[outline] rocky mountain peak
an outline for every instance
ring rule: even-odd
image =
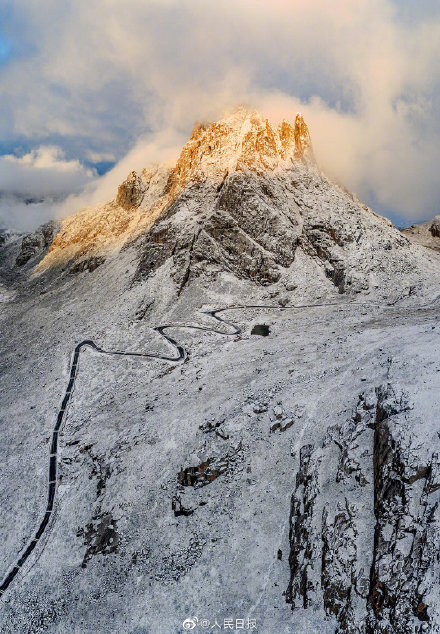
[[[440,238],[440,215],[437,215],[433,220],[429,228],[430,234],[434,237]]]
[[[265,177],[287,170],[295,164],[301,165],[307,170],[315,166],[308,128],[301,114],[297,114],[293,125],[285,121],[276,126],[256,111],[241,106],[231,111],[219,121],[211,123],[196,121],[190,138],[183,148],[174,168],[154,164],[142,170],[139,175],[133,170],[120,186],[114,200],[94,208],[86,208],[62,221],[61,228],[49,248],[49,252],[37,267],[37,273],[55,265],[64,265],[72,260],[90,254],[103,256],[108,252],[119,248],[143,233],[174,204],[187,188],[196,183],[203,183],[218,189],[230,176],[244,174]]]
[[[298,112],[295,119],[294,134],[296,156],[304,156],[312,154],[312,148],[310,136],[307,124],[305,122],[302,114]]]
[[[199,180],[209,179],[220,183],[228,173],[250,170],[259,174],[279,168],[287,168],[295,159],[313,160],[313,155],[309,131],[302,115],[297,113],[294,126],[285,121],[278,125],[274,125],[255,110],[251,111],[243,107],[239,107],[217,122],[209,124],[196,122],[191,137],[184,147],[170,178],[170,184],[173,189],[185,186],[192,180]]]
[[[72,273],[93,271],[110,257],[117,257],[122,248],[133,247],[136,266],[133,280],[139,282],[168,271],[165,284],[179,295],[201,277],[215,278],[226,273],[262,286],[277,284],[290,287],[309,283],[304,280],[319,271],[319,286],[327,288],[329,284],[339,293],[359,293],[389,286],[394,290],[393,277],[395,270],[407,272],[409,280],[428,265],[408,240],[385,219],[378,216],[354,197],[325,178],[315,164],[308,126],[299,112],[293,125],[285,120],[276,126],[256,111],[239,107],[215,123],[196,122],[190,138],[183,148],[174,168],[154,164],[138,173],[132,171],[119,187],[115,199],[104,205],[86,209],[64,220],[50,246],[39,251],[44,257],[34,270],[39,273],[59,267]],[[37,255],[33,255],[26,266],[35,266]]]

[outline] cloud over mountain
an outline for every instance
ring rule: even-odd
[[[418,3],[416,12],[408,3],[395,4],[388,0],[343,0],[337,4],[316,0],[275,1],[249,0],[206,3],[201,0],[97,1],[81,7],[44,0],[6,0],[2,34],[9,43],[8,53],[1,66],[0,134],[9,155],[20,142],[34,147],[56,145],[83,164],[115,157],[117,163],[135,147],[137,153],[146,154],[158,137],[167,139],[164,147],[178,147],[188,135],[194,120],[217,120],[224,110],[241,102],[256,107],[271,119],[292,118],[298,109],[303,111],[310,126],[316,154],[322,168],[383,213],[413,220],[432,216],[439,209],[440,191],[436,167],[440,159],[440,124],[438,118],[440,96],[439,65],[440,15],[428,0]],[[75,178],[69,192],[77,191]]]

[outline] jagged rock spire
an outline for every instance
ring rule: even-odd
[[[126,209],[130,209],[138,207],[141,203],[145,192],[145,188],[141,179],[134,170],[132,171],[124,182],[119,186],[116,200],[117,204]]]
[[[295,146],[296,155],[301,157],[302,156],[312,155],[313,151],[309,132],[308,127],[304,120],[302,113],[297,113],[295,120],[294,132]]]
[[[171,189],[184,186],[192,180],[204,180],[205,178],[216,181],[222,181],[226,174],[236,171],[250,170],[259,173],[289,167],[294,160],[302,159],[313,163],[313,153],[308,128],[301,114],[297,113],[294,126],[285,121],[277,126],[272,124],[256,111],[250,111],[243,107],[239,107],[217,122],[209,124],[196,122],[191,137],[183,148],[170,180]]]

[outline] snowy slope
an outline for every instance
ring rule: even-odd
[[[22,251],[20,239],[3,248],[1,332],[1,554],[3,582],[31,544],[48,508],[49,457],[59,414],[63,412],[57,436],[55,498],[44,530],[0,599],[0,632],[159,633],[182,632],[184,619],[198,617],[195,633],[231,618],[255,624],[260,633],[347,632],[440,632],[438,566],[439,518],[438,416],[440,387],[439,255],[411,243],[387,222],[324,177],[316,167],[304,125],[275,128],[254,113],[238,112],[216,125],[196,128],[174,171],[156,167],[140,176],[131,175],[109,207],[85,211],[67,220],[48,247],[43,229],[34,241],[30,258],[19,266],[14,263]],[[184,348],[184,356],[153,327],[168,325],[164,333]],[[105,354],[86,344],[74,358],[75,346],[91,339],[99,349],[125,354]],[[130,352],[175,357],[176,361],[130,356]],[[268,337],[250,333],[256,325],[269,327]],[[216,317],[205,312],[228,307]]]

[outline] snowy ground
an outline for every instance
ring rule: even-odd
[[[192,616],[223,624],[224,619],[255,619],[258,633],[336,632],[336,619],[325,614],[321,600],[307,609],[292,610],[284,595],[291,575],[289,530],[291,497],[295,490],[301,448],[309,443],[318,448],[325,441],[327,430],[349,420],[361,394],[388,382],[404,388],[412,407],[409,415],[418,457],[432,452],[436,444],[440,386],[440,335],[438,288],[423,297],[408,297],[391,306],[373,297],[357,296],[361,306],[329,289],[320,297],[311,284],[308,292],[297,290],[289,295],[290,304],[334,302],[338,305],[281,310],[268,291],[224,276],[221,283],[208,289],[197,282],[174,304],[160,279],[147,286],[124,286],[122,270],[133,271],[130,250],[94,273],[64,279],[62,287],[35,280],[33,290],[4,305],[2,329],[1,419],[2,509],[0,520],[2,577],[10,570],[43,517],[47,494],[49,440],[67,383],[72,350],[79,341],[89,337],[105,348],[168,353],[173,350],[148,326],[172,322],[220,326],[198,311],[239,304],[274,303],[274,309],[240,309],[221,314],[242,328],[242,334],[229,336],[179,329],[168,331],[188,349],[188,358],[182,363],[102,356],[90,350],[81,353],[78,376],[60,444],[59,463],[60,475],[54,515],[40,544],[2,598],[0,606],[0,632],[55,632],[84,633],[119,632],[164,634],[183,632],[182,621]],[[364,552],[372,554],[374,525],[372,486],[363,488],[357,502],[370,525],[360,529]],[[341,496],[330,463],[321,465],[322,494],[331,507]],[[209,461],[211,481],[198,480],[194,468]],[[249,334],[254,324],[268,324],[271,333],[266,338]],[[143,319],[136,318],[136,311],[153,296],[156,302]],[[200,486],[182,486],[192,476]],[[357,612],[360,630],[366,612]]]

